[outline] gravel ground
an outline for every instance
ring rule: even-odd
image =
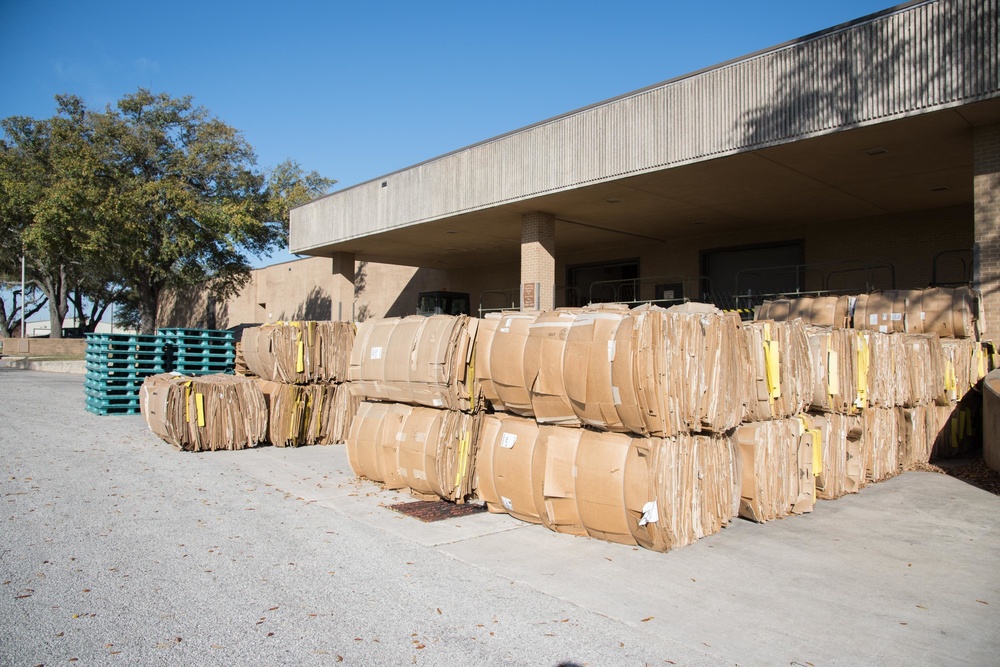
[[[182,454],[149,433],[140,417],[98,417],[83,410],[82,377],[0,369],[0,449],[2,453],[3,537],[0,552],[0,664],[189,665],[329,665],[564,665],[725,664],[720,660],[467,564],[331,509],[292,498],[226,463],[240,452]]]

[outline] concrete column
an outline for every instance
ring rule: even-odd
[[[353,321],[354,317],[355,275],[355,253],[340,252],[333,255],[332,262],[333,285],[331,297],[331,319],[337,321]]]
[[[980,329],[984,338],[1000,343],[1000,123],[974,127],[974,210],[975,229],[974,252],[974,286],[982,292],[982,311],[980,315]]]
[[[554,306],[555,264],[555,217],[551,214],[540,212],[533,212],[522,215],[521,234],[521,311],[540,311],[551,310]]]

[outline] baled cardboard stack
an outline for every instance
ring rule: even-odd
[[[742,459],[742,483],[739,515],[761,523],[793,514],[812,512],[816,494],[814,470],[822,467],[822,435],[820,430],[811,426],[807,419],[791,418],[745,424],[736,429],[735,440]]]
[[[402,318],[368,320],[359,324],[356,339],[350,359],[350,377],[352,389],[362,399],[406,403],[428,407],[470,411],[476,408],[480,395],[471,371],[476,331],[480,320],[463,316],[435,315],[426,317],[415,315]]]
[[[586,309],[577,315],[568,331],[562,368],[563,378],[570,404],[575,414],[583,424],[599,429],[617,432],[628,431],[619,417],[615,399],[616,390],[612,380],[612,365],[615,350],[614,345],[618,329],[629,313],[627,306],[616,304],[607,305]]]
[[[384,484],[388,489],[408,489],[414,496],[425,499],[439,498],[462,503],[473,493],[474,451],[481,415],[448,410],[393,403],[363,402],[353,423],[347,442],[349,462],[356,475]]]
[[[787,299],[765,300],[754,315],[756,320],[788,321],[797,319],[801,319],[804,323],[828,327],[845,328],[849,326],[853,297],[843,296],[826,296],[822,297],[804,297],[793,299]]]
[[[861,386],[866,386],[867,370],[867,346],[859,344],[857,332],[847,329],[835,329],[810,325],[806,327],[806,334],[809,341],[813,375],[813,389],[810,407],[814,411],[850,414],[858,409],[858,400],[865,400],[863,395],[859,397],[859,377],[864,381]]]
[[[817,498],[832,500],[840,497],[847,493],[857,493],[865,482],[865,467],[863,458],[864,424],[861,415],[848,415],[833,413],[805,415],[808,428],[818,431],[820,438],[821,458],[813,461]],[[817,461],[821,462],[819,468],[814,466]]]
[[[580,310],[576,309],[558,309],[553,311],[540,313],[530,325],[523,352],[523,373],[529,393],[532,413],[538,423],[568,426],[578,426],[582,423],[574,411],[567,393],[563,363],[569,332]]]
[[[268,439],[274,446],[289,447],[320,444],[324,445],[341,443],[345,440],[351,417],[357,410],[358,400],[352,395],[347,384],[334,384],[330,383],[298,385],[258,380],[258,384],[267,401],[269,418]]]
[[[479,495],[492,512],[504,512],[525,521],[543,524],[551,530],[665,551],[717,532],[736,515],[738,499],[739,463],[728,435],[683,433],[669,438],[641,438],[624,434],[537,424],[531,419],[499,414],[486,416],[481,432],[477,469]]]
[[[759,321],[743,323],[742,328],[749,357],[749,371],[746,375],[744,422],[753,422],[792,416],[804,412],[811,402],[814,388],[811,351],[804,324],[799,320],[781,322]]]
[[[354,325],[347,322],[321,321],[293,321],[250,327],[242,332],[241,347],[247,368],[255,377],[261,390],[266,397],[269,411],[268,437],[274,446],[289,447],[318,444],[338,444],[343,442],[360,401],[352,395],[346,383],[354,339]]]
[[[927,404],[914,407],[898,409],[899,427],[899,461],[901,469],[905,471],[917,469],[919,465],[927,463],[931,456],[934,444],[939,428],[939,406],[931,404]]]
[[[229,375],[212,375],[189,377],[174,373],[148,376],[140,389],[140,406],[142,414],[151,430],[160,437],[180,450],[193,451],[237,450],[255,446],[266,439],[267,423],[267,411],[263,394],[252,379]]]
[[[899,414],[896,409],[872,407],[863,411],[864,437],[862,441],[862,457],[865,469],[865,482],[878,482],[897,475],[900,471],[900,445]]]

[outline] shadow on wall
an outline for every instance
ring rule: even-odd
[[[327,321],[333,319],[334,315],[332,305],[332,298],[328,293],[317,286],[314,286],[304,301],[298,305],[291,318],[293,320],[310,320]],[[284,319],[284,313],[282,313],[282,319]]]
[[[740,126],[733,129],[742,136],[744,145],[760,146],[888,115],[901,103],[911,108],[932,103],[941,103],[962,97],[970,86],[981,89],[996,66],[989,53],[970,54],[963,46],[983,41],[976,33],[976,21],[958,20],[959,14],[968,12],[967,2],[949,1],[880,18],[865,26],[821,38],[820,42],[802,45],[796,65],[781,73],[776,91],[762,105],[744,113]],[[933,11],[932,26],[926,31],[944,35],[941,40],[927,40],[920,29],[900,30],[896,17],[919,11]],[[953,75],[952,64],[963,60],[974,81],[967,82]],[[780,54],[772,65],[776,68],[782,67]]]
[[[437,285],[436,280],[440,281],[439,275],[440,271],[436,269],[419,268],[400,292],[398,296],[383,317],[401,317],[415,314],[417,309],[419,293],[423,291],[428,291],[439,288],[430,285]]]
[[[206,328],[208,324],[208,290],[192,287],[176,292],[166,292],[162,295],[157,321],[159,327],[170,328]]]

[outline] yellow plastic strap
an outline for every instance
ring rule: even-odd
[[[980,379],[986,376],[988,372],[986,368],[986,356],[980,343],[976,350],[976,356],[978,363],[978,376]]]
[[[470,402],[474,401],[475,395],[474,387],[475,381],[475,362],[476,342],[473,341],[470,357],[470,361],[467,370],[466,385],[468,389],[469,398]]]
[[[838,364],[838,353],[834,350],[829,350],[827,364],[827,389],[830,396],[836,395],[840,393],[839,382],[839,377],[837,372]]]
[[[468,431],[464,431],[460,437],[459,460],[459,469],[456,475],[456,479],[455,484],[456,488],[460,488],[461,481],[466,473],[467,463],[467,452],[469,448],[470,434]]]
[[[765,358],[765,371],[769,403],[773,403],[775,399],[779,398],[781,394],[780,383],[780,349],[778,341],[772,340],[771,336],[770,325],[766,322],[763,326],[763,343]]]
[[[186,424],[191,421],[190,416],[190,405],[191,387],[192,381],[188,381],[184,383],[185,391],[184,399],[185,415],[184,419]]]
[[[296,372],[300,373],[304,372],[304,341],[299,340],[297,344],[297,351]]]
[[[203,428],[205,425],[205,416],[204,395],[201,393],[195,393],[195,399],[197,412],[198,426]]]
[[[946,365],[945,380],[947,392],[954,398],[956,394],[956,388],[957,390],[954,364],[950,360],[946,360]]]
[[[858,332],[857,369],[857,392],[856,405],[860,408],[867,407],[868,379],[870,367],[870,348],[868,342],[868,337],[864,334]]]

